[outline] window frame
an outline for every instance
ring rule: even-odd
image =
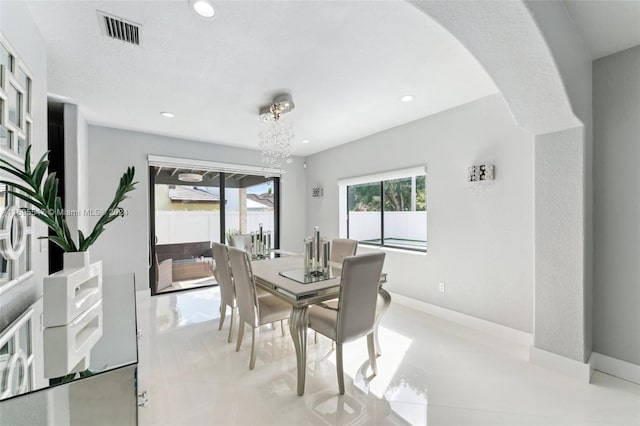
[[[338,180],[339,189],[340,221],[340,236],[350,238],[350,229],[349,222],[350,218],[348,197],[349,195],[349,188],[357,185],[377,183],[380,185],[380,244],[357,240],[360,245],[385,249],[389,248],[391,249],[416,253],[427,253],[428,249],[426,245],[429,241],[427,240],[424,248],[414,248],[385,243],[385,231],[384,221],[385,209],[384,204],[385,200],[384,187],[385,182],[401,179],[414,177],[425,176],[425,196],[426,194],[426,166],[419,166],[410,168],[379,173],[374,174]],[[425,204],[425,216],[428,211]]]

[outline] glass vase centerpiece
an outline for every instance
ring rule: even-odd
[[[262,259],[269,258],[271,250],[271,230],[264,231],[262,222],[259,225],[259,229],[257,232],[253,231],[250,233],[251,239],[251,252],[250,252],[252,259]]]
[[[330,241],[327,240],[321,237],[319,227],[315,225],[313,235],[304,239],[304,267],[305,275],[316,276],[323,276],[328,274],[329,270],[330,246]]]

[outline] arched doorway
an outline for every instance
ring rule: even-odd
[[[513,1],[505,2],[476,1],[472,2],[414,2],[414,6],[435,20],[457,38],[482,65],[500,90],[517,124],[535,134],[535,273],[534,296],[534,347],[531,351],[531,361],[556,367],[588,381],[590,370],[586,362],[591,351],[591,198],[591,61],[586,49],[573,31],[563,6],[554,2],[535,2]]]

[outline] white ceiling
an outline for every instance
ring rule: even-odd
[[[564,0],[566,7],[590,49],[594,59],[600,58],[635,46],[640,45],[640,0]]]
[[[451,35],[405,1],[232,1],[216,1],[218,15],[212,20],[199,19],[185,1],[133,1],[29,2],[32,12],[48,45],[48,92],[78,101],[90,123],[178,137],[258,149],[258,108],[269,103],[273,94],[284,90],[292,93],[296,108],[291,114],[295,124],[294,154],[307,155],[484,97],[497,91],[493,83],[471,55]],[[130,46],[107,38],[101,34],[96,10],[101,10],[142,25],[143,47]],[[405,94],[415,95],[414,102],[402,103],[398,99]],[[172,111],[176,118],[168,119],[160,116],[160,111]]]

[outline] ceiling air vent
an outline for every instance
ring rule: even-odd
[[[98,11],[98,14],[102,30],[105,35],[111,38],[135,45],[141,45],[141,25],[125,20],[121,18]]]

